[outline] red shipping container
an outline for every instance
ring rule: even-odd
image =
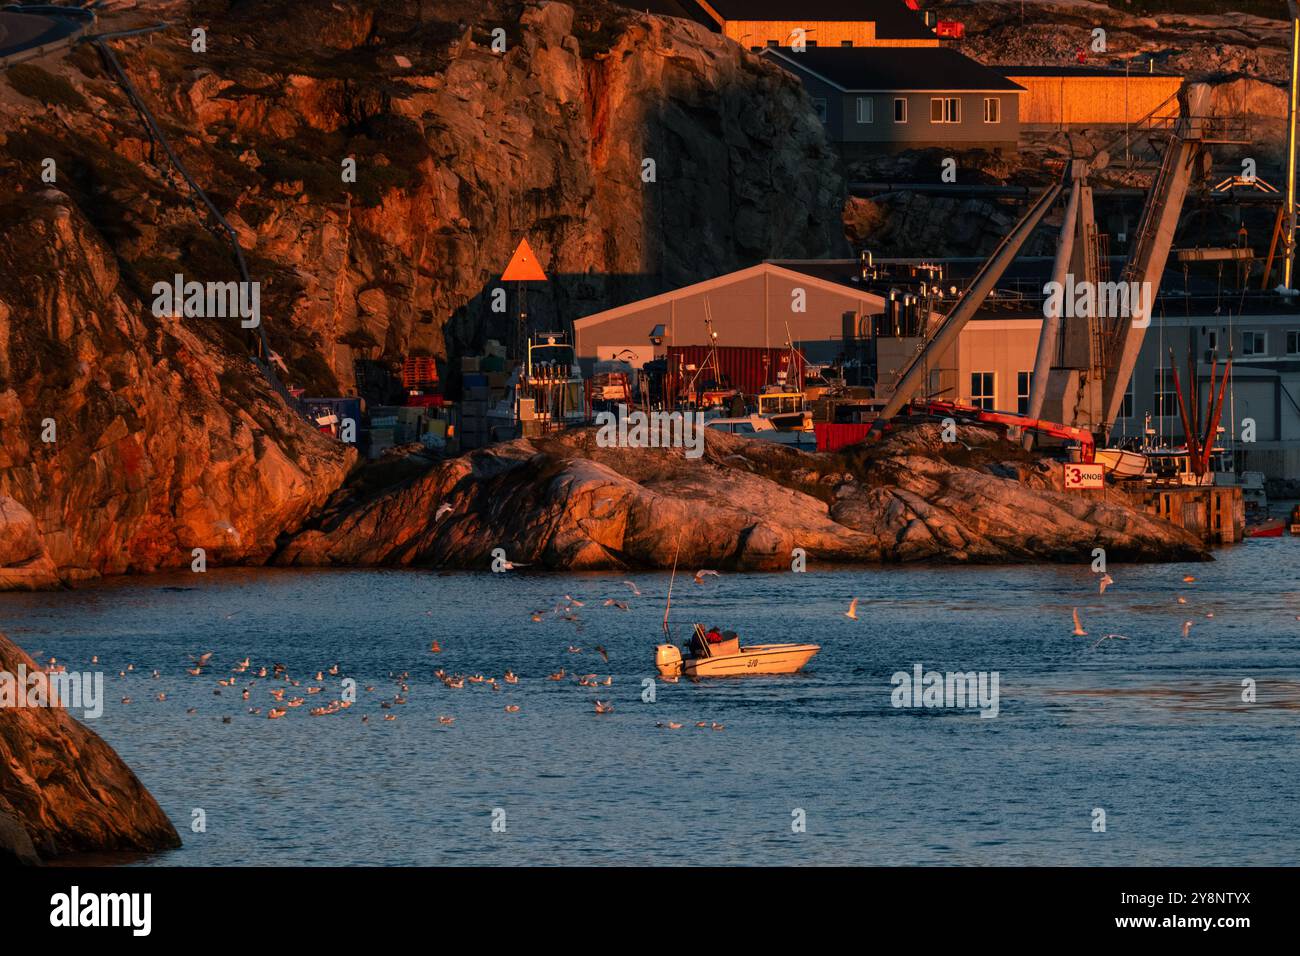
[[[949,21],[939,20],[936,26],[936,34],[941,37],[960,39],[964,37],[964,23],[960,21]]]
[[[444,406],[445,400],[443,395],[422,395],[420,396],[408,396],[404,404],[408,407],[440,408]]]
[[[773,349],[758,347],[720,346],[716,348],[718,368],[723,378],[723,387],[736,388],[747,396],[754,396],[764,385],[777,383],[779,371],[786,370],[786,384],[795,391],[802,391],[803,379],[803,360],[797,353],[791,358],[790,350],[785,348]],[[694,380],[697,395],[706,382],[716,379],[708,346],[669,346],[667,353],[668,394],[675,396]],[[697,371],[685,370],[693,364]],[[681,369],[681,381],[677,379]]]
[[[818,452],[835,451],[865,439],[872,427],[872,423],[823,423],[819,422],[814,424],[817,447]]]

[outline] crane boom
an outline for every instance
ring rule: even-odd
[[[963,293],[898,379],[894,392],[873,424],[872,435],[878,437],[886,422],[899,413],[923,385],[922,379],[932,359],[938,359],[957,339],[965,325],[971,319],[1062,191],[1064,183],[1063,179],[1046,188],[986,261]]]
[[[1195,164],[1203,149],[1202,128],[1209,107],[1210,87],[1204,84],[1193,84],[1188,88],[1184,113],[1175,126],[1160,169],[1143,212],[1132,254],[1122,277],[1139,290],[1151,289],[1152,295],[1138,294],[1137,301],[1143,304],[1153,302],[1163,275]],[[1122,317],[1113,334],[1113,344],[1109,352],[1116,357],[1108,365],[1103,387],[1103,423],[1107,433],[1118,416],[1151,318],[1142,305],[1130,308],[1130,316]]]

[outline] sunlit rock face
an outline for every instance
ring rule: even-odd
[[[65,854],[116,851],[154,851],[180,846],[179,835],[158,804],[111,747],[61,707],[19,706],[8,699],[0,709],[0,865],[14,862],[32,864]],[[0,672],[10,675],[38,673],[38,664],[0,633]]]
[[[314,395],[340,394],[353,382],[353,359],[455,354],[507,333],[508,316],[490,310],[491,291],[519,238],[528,237],[552,280],[528,296],[536,328],[774,257],[841,255],[844,184],[807,97],[786,73],[689,21],[649,16],[601,0],[517,5],[480,0],[303,1],[287,17],[280,2],[199,2],[187,21],[207,24],[205,51],[181,33],[117,42],[118,56],[179,154],[231,225],[260,284],[263,325],[291,383]],[[93,49],[87,46],[0,81],[0,225],[0,500],[13,499],[0,513],[0,589],[189,565],[198,547],[215,563],[261,562],[343,482],[356,457],[296,418],[249,365],[247,338],[235,322],[154,315],[152,288],[178,274],[202,282],[238,279],[230,247],[173,173],[164,175],[138,116]],[[345,160],[356,160],[355,182],[345,182]]]
[[[342,496],[322,517],[287,543],[276,562],[299,565],[435,565],[488,569],[498,548],[511,560],[552,569],[670,567],[678,554],[684,566],[739,570],[773,570],[790,567],[794,549],[803,549],[808,560],[882,562],[920,561],[985,562],[1044,560],[1087,564],[1098,546],[1119,560],[1192,560],[1207,557],[1194,535],[1133,509],[1118,490],[1086,495],[1062,490],[1060,465],[1025,454],[985,429],[961,429],[956,443],[943,442],[935,425],[903,429],[875,448],[851,448],[836,454],[816,455],[707,430],[703,457],[692,459],[683,448],[601,448],[595,428],[552,439],[517,440],[446,462],[379,495]]]

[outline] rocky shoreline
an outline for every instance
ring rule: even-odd
[[[1112,560],[1173,561],[1209,559],[1209,552],[1193,535],[1133,508],[1115,489],[1088,494],[1063,491],[1059,465],[1026,454],[986,428],[962,428],[956,442],[943,442],[937,424],[903,428],[875,447],[856,446],[834,454],[814,454],[708,431],[703,458],[690,460],[681,449],[598,448],[593,428],[542,439],[519,439],[427,467],[423,472],[380,490],[353,487],[340,492],[321,514],[284,542],[271,563],[284,566],[427,566],[487,569],[497,548],[510,560],[553,571],[671,567],[676,553],[689,566],[741,571],[787,568],[797,547],[813,562],[1090,562],[1093,548],[1104,547]]]

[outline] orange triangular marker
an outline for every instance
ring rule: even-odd
[[[547,277],[541,268],[533,251],[525,238],[519,244],[502,276],[502,281],[547,281]]]

